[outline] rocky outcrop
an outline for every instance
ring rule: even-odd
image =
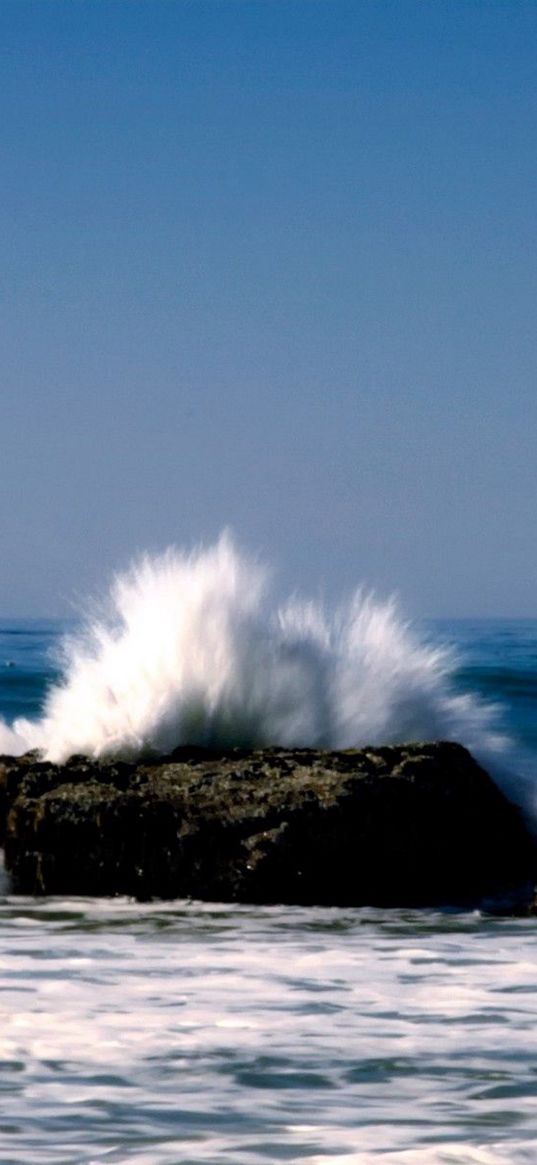
[[[536,865],[535,849],[519,814],[465,749],[455,743],[434,743],[334,752],[274,749],[248,753],[236,750],[221,755],[185,748],[158,762],[97,764],[79,756],[58,767],[30,755],[0,760],[0,793],[4,807],[6,864],[15,890],[25,893],[181,897],[243,902],[357,905],[500,905],[530,899]]]

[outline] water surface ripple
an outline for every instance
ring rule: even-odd
[[[37,900],[6,895],[1,901],[0,1002],[0,1157],[3,1165],[120,1165],[265,1165],[281,1161],[317,1165],[364,1163],[534,1162],[537,1156],[536,991],[534,921],[487,919],[477,915],[401,911],[236,907],[181,902],[140,905],[123,900]]]

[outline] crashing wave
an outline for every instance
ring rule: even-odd
[[[12,726],[0,725],[0,750],[14,755],[36,747],[51,761],[62,762],[75,752],[102,759],[166,753],[183,743],[217,747],[307,746],[326,749],[436,739],[458,740],[480,754],[501,752],[503,741],[494,728],[494,710],[471,695],[457,694],[452,687],[453,660],[448,650],[425,643],[401,617],[393,600],[382,602],[360,590],[331,613],[320,603],[293,598],[281,607],[270,604],[269,571],[237,548],[227,533],[212,547],[187,554],[173,548],[158,557],[145,557],[115,579],[103,611],[86,622],[84,629],[63,641],[63,678],[50,689],[40,721],[16,720]]]

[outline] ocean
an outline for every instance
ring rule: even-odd
[[[521,1165],[537,1161],[537,970],[535,920],[488,917],[474,912],[231,906],[186,901],[141,903],[120,899],[35,899],[13,896],[6,881],[0,901],[0,1159],[3,1165],[250,1165],[297,1161],[305,1165],[449,1165]],[[433,707],[453,699],[464,729],[475,736],[475,708],[485,751],[501,741],[501,763],[516,790],[519,777],[531,812],[531,781],[537,774],[537,621],[514,620],[438,622],[419,629],[418,638],[456,648],[450,664],[442,654],[442,691]],[[0,712],[6,725],[43,722],[45,694],[66,666],[61,624],[37,620],[0,623]],[[80,649],[70,647],[71,680],[80,664]]]

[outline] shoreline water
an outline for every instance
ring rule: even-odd
[[[144,904],[112,899],[0,899],[0,947],[6,1015],[1,1038],[0,1083],[4,1092],[0,1140],[5,1163],[148,1165],[257,1165],[283,1160],[309,1165],[411,1165],[501,1165],[533,1162],[537,1144],[534,1060],[534,921],[431,912],[228,906],[195,902]]]

